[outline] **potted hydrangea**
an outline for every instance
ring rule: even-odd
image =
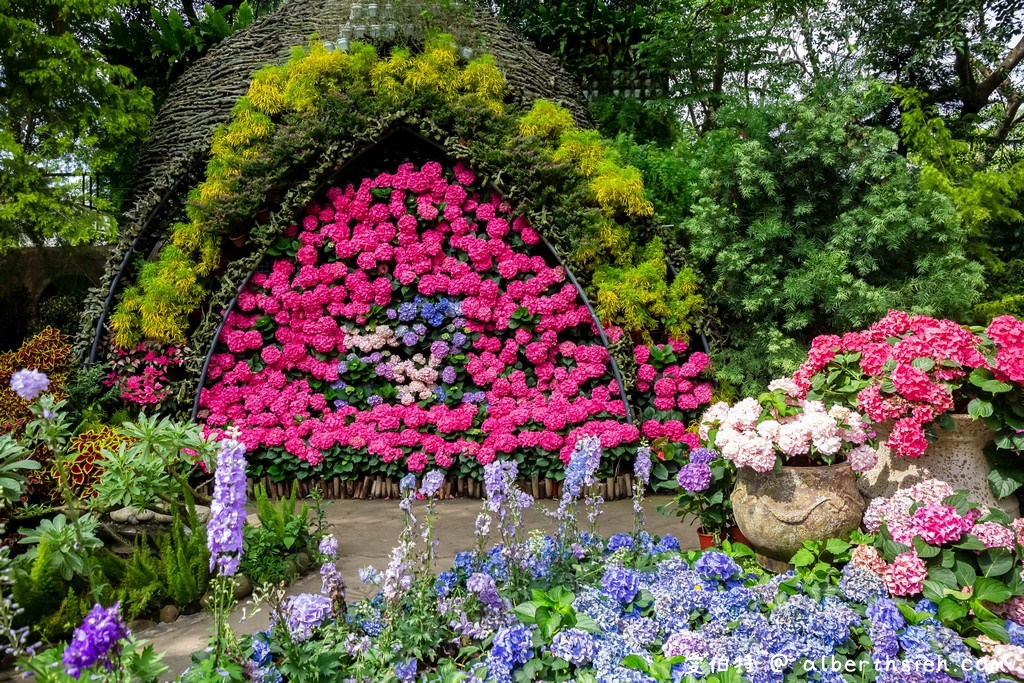
[[[877,458],[862,415],[844,406],[827,407],[822,402],[798,398],[798,387],[789,378],[771,382],[770,391],[757,398],[746,398],[733,405],[723,402],[712,405],[702,417],[699,433],[702,441],[717,450],[737,467],[736,485],[730,498],[737,525],[758,553],[761,565],[771,570],[781,570],[805,541],[844,537],[859,526],[865,504],[856,486],[856,473],[872,468]]]
[[[724,538],[746,542],[745,538],[737,536],[730,497],[735,481],[736,469],[734,464],[714,450],[706,448],[697,448],[691,451],[677,473],[675,483],[677,490],[674,500],[658,509],[663,512],[674,505],[676,516],[690,515],[699,520],[700,525],[697,531],[701,549],[719,545]]]
[[[881,456],[885,470],[869,477],[869,495],[889,495],[910,468],[923,477],[937,476],[968,490],[981,502],[991,506],[1021,486],[1019,454],[1024,448],[1024,322],[1010,316],[997,317],[986,329],[965,327],[955,322],[893,311],[865,330],[841,336],[823,335],[813,341],[808,358],[793,376],[800,396],[859,409],[877,428],[884,441]],[[923,466],[895,464],[889,472],[888,453],[903,458],[918,458],[927,453]],[[994,466],[991,474],[984,450],[989,443],[988,456]]]

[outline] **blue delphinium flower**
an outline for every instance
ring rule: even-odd
[[[245,444],[232,438],[226,438],[220,442],[216,464],[210,520],[207,527],[207,545],[210,552],[210,570],[217,568],[222,576],[231,576],[237,571],[243,550],[243,527],[246,516],[245,508],[247,479],[246,480]]]
[[[408,491],[413,491],[416,487],[416,476],[412,472],[402,477],[399,483],[400,487],[400,491],[404,493]]]
[[[723,580],[731,579],[741,574],[742,570],[739,566],[732,558],[725,554],[717,551],[706,551],[701,556],[694,564],[694,569],[703,576],[707,578],[717,578]]]
[[[422,484],[419,493],[428,498],[432,497],[439,492],[444,482],[444,473],[439,470],[433,470],[424,475]]]
[[[109,670],[114,670],[113,659],[119,655],[121,647],[121,641],[129,635],[128,628],[121,619],[119,612],[120,603],[116,602],[111,608],[105,608],[98,604],[94,605],[81,624],[74,632],[70,642],[63,652],[62,661],[66,673],[73,678],[79,678],[84,670],[100,662]]]
[[[12,374],[10,381],[10,387],[19,397],[26,401],[33,401],[41,394],[48,390],[50,383],[48,376],[44,373],[33,369],[20,369]]]
[[[597,648],[594,637],[588,632],[575,628],[570,628],[559,632],[553,637],[550,649],[551,655],[563,659],[573,665],[582,666],[590,663],[596,654]]]
[[[482,572],[478,572],[469,576],[466,582],[466,587],[468,591],[476,595],[481,602],[489,609],[501,609],[504,604],[498,592],[496,584],[492,576]]]
[[[641,586],[639,573],[633,570],[617,567],[611,567],[605,571],[601,583],[605,594],[618,603],[631,603],[635,598]]]
[[[395,670],[396,676],[401,683],[411,683],[415,680],[418,668],[418,661],[414,658],[402,663],[395,664]]]
[[[253,653],[250,658],[260,666],[264,666],[272,660],[272,655],[269,643],[266,639],[269,635],[269,631],[261,632],[262,637],[254,637],[251,642]]]

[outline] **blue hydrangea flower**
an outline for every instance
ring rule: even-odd
[[[553,656],[561,658],[574,665],[581,666],[590,663],[596,654],[597,648],[594,637],[588,632],[575,628],[571,628],[559,632],[553,637],[550,651]]]
[[[505,664],[508,668],[513,669],[518,665],[523,664],[533,658],[532,634],[529,628],[520,622],[511,626],[500,628],[493,639],[489,658]]]
[[[690,452],[689,457],[689,463],[706,464],[710,464],[711,462],[719,457],[718,452],[712,449],[704,448],[698,448]]]
[[[729,556],[721,552],[708,550],[704,552],[694,565],[694,569],[703,576],[707,578],[717,578],[723,580],[731,579],[741,574],[742,571],[738,564]]]
[[[605,571],[601,583],[606,595],[618,603],[629,603],[634,600],[640,588],[640,577],[638,572],[628,569],[616,567],[611,567]]]
[[[293,642],[303,642],[312,636],[313,630],[319,627],[326,621],[334,616],[332,600],[328,597],[320,594],[302,593],[285,599],[281,606],[281,613],[286,623],[289,635]]]
[[[842,569],[842,575],[838,587],[844,597],[854,602],[866,604],[877,598],[888,597],[888,592],[884,583],[878,575],[868,569],[849,563]]]
[[[610,537],[607,544],[607,551],[610,553],[614,552],[620,549],[632,550],[633,546],[633,539],[631,534],[623,533],[617,533]]]

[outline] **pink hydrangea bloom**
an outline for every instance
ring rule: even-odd
[[[923,589],[923,583],[927,576],[926,564],[913,552],[907,552],[896,556],[891,564],[886,568],[882,578],[890,593],[895,596],[911,596],[919,594]]]

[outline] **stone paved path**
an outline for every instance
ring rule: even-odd
[[[382,570],[402,528],[402,518],[395,501],[379,500],[339,500],[326,503],[331,532],[339,539],[340,558],[337,564],[349,586],[348,594],[350,603],[371,596],[377,588],[363,585],[358,578],[358,569],[371,564]],[[164,662],[170,667],[166,677],[168,681],[188,667],[191,653],[205,647],[210,633],[211,619],[207,612],[181,617],[173,623],[159,625],[136,634],[142,641],[152,643],[157,651],[165,652]],[[442,570],[448,568],[457,552],[472,549],[474,542],[473,527],[482,502],[475,500],[447,500],[437,504],[438,565]],[[652,497],[646,503],[647,530],[654,535],[673,533],[685,548],[697,548],[696,526],[675,517],[664,517],[656,511],[657,506],[668,501],[669,497]],[[606,503],[599,525],[600,532],[605,535],[633,530],[632,501],[623,500]],[[252,633],[266,627],[268,622],[266,609],[241,622],[244,608],[251,610],[251,601],[243,601],[232,614],[231,623],[237,635]],[[320,574],[311,572],[290,587],[289,593],[320,591]],[[524,521],[526,529],[554,530],[553,521],[534,511],[529,511]]]

